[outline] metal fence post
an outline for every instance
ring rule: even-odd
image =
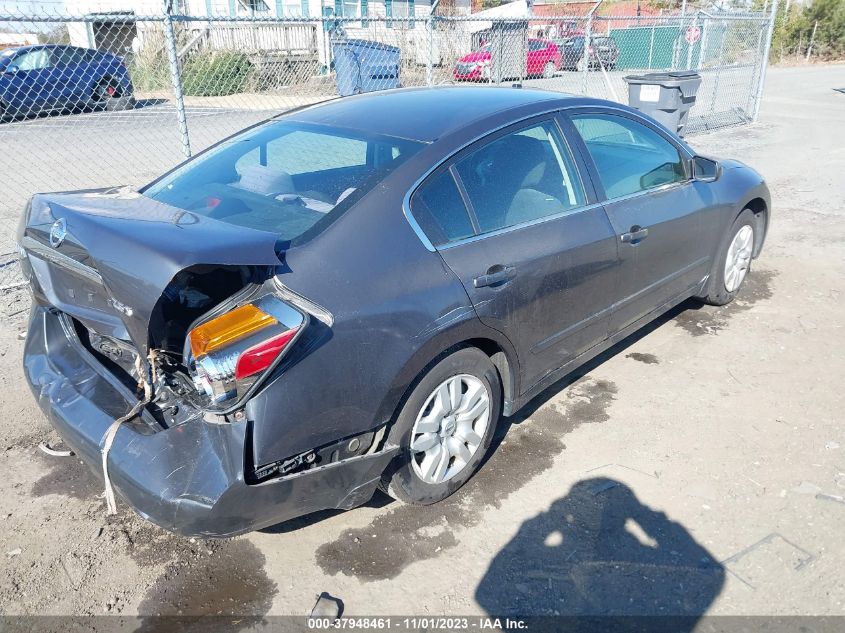
[[[698,62],[697,67],[699,70],[703,69],[706,63],[706,48],[710,22],[707,16],[705,16],[702,22],[701,29],[701,36],[699,42]]]
[[[656,21],[653,21],[651,30],[649,47],[648,62],[648,69],[650,70],[652,69],[654,48],[655,33],[656,25]]]
[[[722,31],[719,48],[718,59],[715,70],[715,77],[714,86],[711,98],[710,112],[714,114],[716,107],[716,101],[719,90],[721,70],[722,70],[724,48],[727,29],[727,25],[723,22],[721,22]]]
[[[439,4],[440,0],[432,0],[430,7],[429,16],[427,21],[428,37],[428,49],[426,63],[426,82],[429,87],[433,84],[433,66],[434,44],[435,13]]]
[[[188,159],[192,154],[185,110],[176,40],[172,17],[173,7],[173,0],[164,0],[165,13],[164,18],[165,36],[172,84],[176,107],[177,117],[183,152]]]
[[[588,14],[584,38],[583,55],[583,70],[581,94],[586,96],[587,92],[588,75],[590,64],[590,55],[589,51],[591,46],[592,32],[593,14],[598,5],[596,5]]]
[[[772,5],[770,18],[761,63],[761,70],[759,77],[752,121],[756,122],[758,118],[765,82],[771,45],[777,14],[779,0],[773,0]]]
[[[433,65],[434,43],[434,18],[433,13],[429,17],[427,23],[428,35],[426,65],[426,86],[432,86],[433,82]]]
[[[687,39],[687,52],[686,69],[689,70],[692,68],[692,64],[693,50],[695,42],[691,42]],[[696,13],[693,19],[692,26],[693,29],[698,28],[698,13]]]

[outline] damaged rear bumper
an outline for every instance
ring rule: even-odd
[[[253,485],[246,483],[244,475],[249,436],[249,422],[220,423],[198,420],[163,430],[147,413],[119,428],[109,455],[109,475],[116,490],[140,515],[164,528],[186,535],[225,537],[263,528],[309,513],[327,509],[349,509],[366,502],[372,495],[383,471],[399,449],[394,447]],[[102,477],[100,442],[111,422],[131,409],[135,397],[84,348],[57,312],[35,305],[23,354],[25,375],[42,410],[66,442],[92,470]]]

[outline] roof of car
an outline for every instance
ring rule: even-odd
[[[338,99],[299,110],[283,117],[299,121],[368,131],[373,133],[428,142],[442,137],[449,132],[490,116],[537,103],[560,101],[571,97],[562,93],[530,89],[479,87],[449,87],[395,89]]]
[[[3,49],[5,50],[17,52],[26,52],[32,50],[46,49],[69,48],[76,48],[68,45],[52,44],[30,44],[28,45],[19,46],[15,47],[10,47],[7,49]]]

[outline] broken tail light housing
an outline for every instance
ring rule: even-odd
[[[275,296],[267,295],[251,302],[236,306],[220,314],[215,312],[211,317],[196,325],[188,334],[185,349],[185,359],[196,389],[207,396],[216,407],[227,407],[247,395],[265,374],[274,368],[304,329],[306,319],[303,314]]]

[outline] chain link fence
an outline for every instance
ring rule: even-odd
[[[428,6],[372,2],[362,18],[362,0],[355,17],[214,17],[166,13],[150,15],[121,11],[80,15],[46,14],[18,15],[0,12],[0,168],[4,177],[4,194],[0,199],[0,296],[22,288],[16,264],[15,227],[22,208],[32,193],[128,184],[137,187],[189,156],[239,130],[287,110],[340,96],[395,87],[458,84],[514,84],[627,102],[626,75],[659,70],[696,69],[704,78],[686,129],[688,134],[754,120],[758,109],[771,33],[770,14],[711,14],[701,11],[685,15],[640,17],[588,14],[516,18],[479,15],[431,17]],[[3,301],[5,314],[19,310],[15,301]]]

